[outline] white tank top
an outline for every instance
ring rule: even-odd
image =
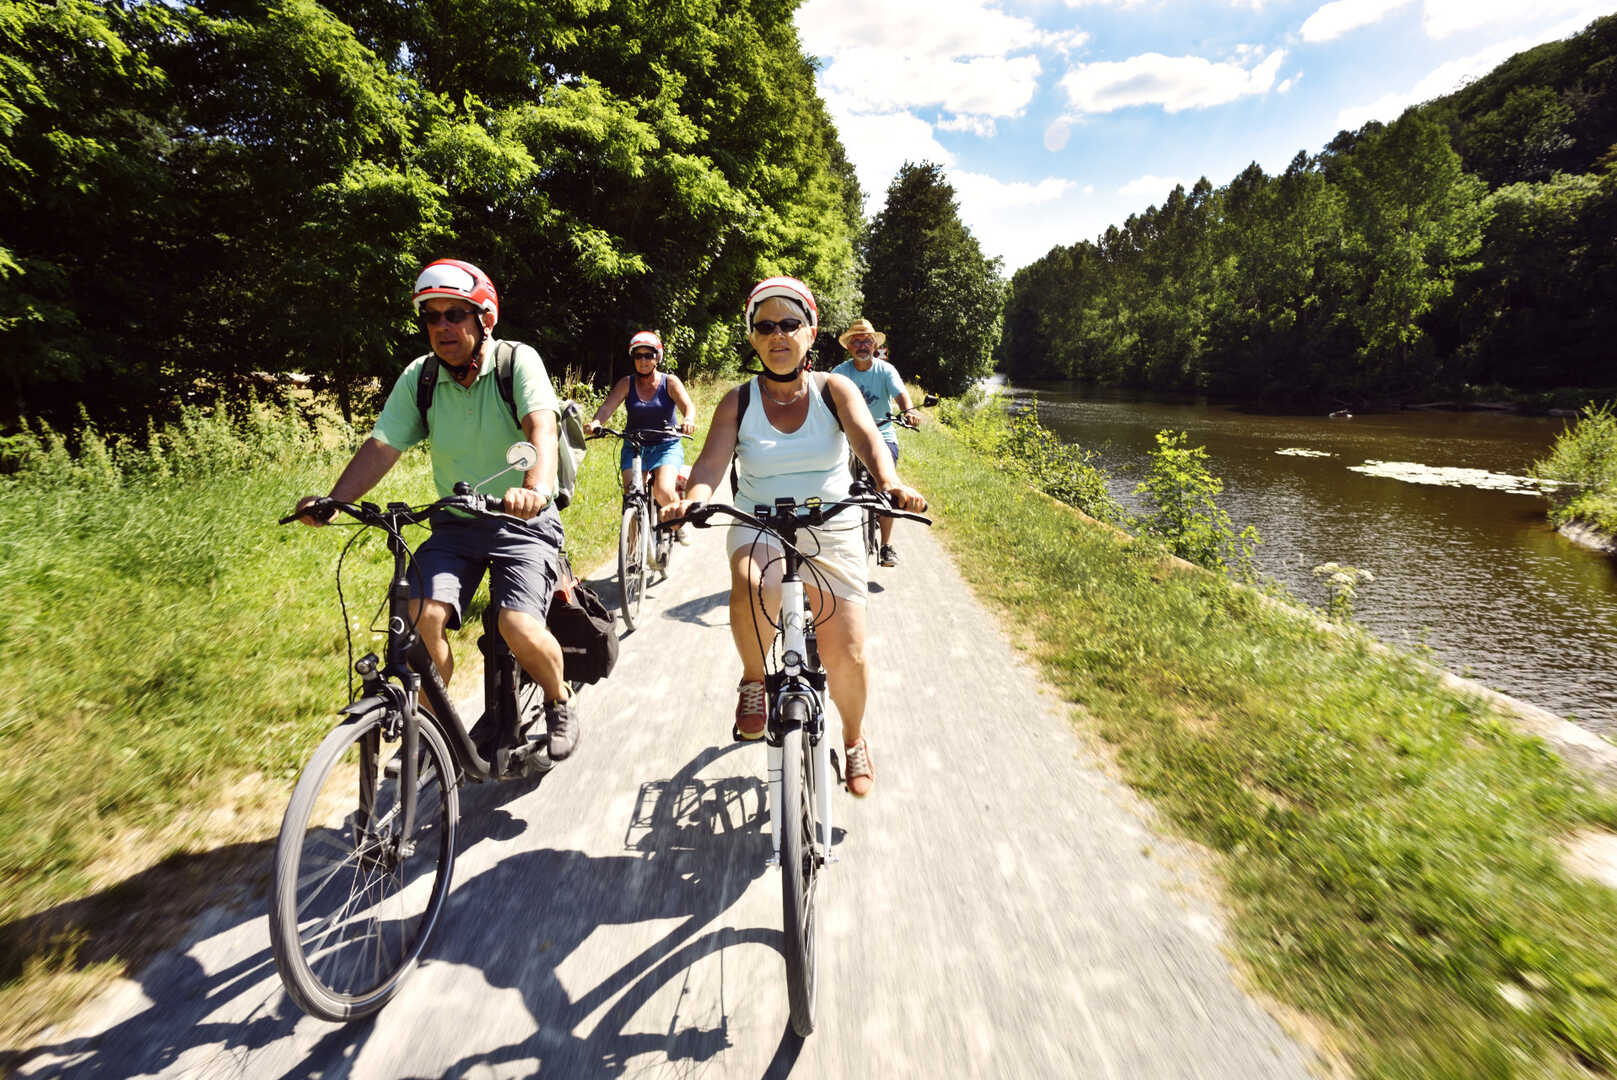
[[[789,497],[800,501],[815,495],[827,502],[847,499],[852,480],[848,464],[849,448],[842,430],[822,399],[823,375],[808,372],[808,416],[798,430],[789,434],[779,432],[767,418],[759,376],[753,379],[750,390],[751,399],[738,430],[736,458],[738,489],[735,501],[738,508],[749,511],[756,505],[773,505],[776,498]]]

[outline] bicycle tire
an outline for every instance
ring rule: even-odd
[[[618,563],[620,590],[620,606],[627,630],[633,630],[637,623],[645,588],[646,566],[646,540],[641,509],[635,505],[624,507],[620,528],[618,551]]]
[[[785,702],[782,762],[781,859],[785,965],[791,1028],[800,1038],[810,1035],[814,1028],[817,993],[817,922],[815,910],[821,856],[814,845],[817,823],[814,785],[817,779],[810,760],[813,750],[804,733],[806,703],[794,698]]]
[[[293,792],[278,838],[269,908],[272,954],[289,997],[309,1015],[337,1023],[374,1014],[393,997],[420,957],[447,896],[453,869],[458,800],[453,760],[433,721],[420,722],[417,810],[412,848],[399,858],[399,779],[379,760],[395,746],[380,739],[384,710],[376,709],[331,731],[312,755]]]
[[[864,511],[864,535],[867,558],[878,555],[880,548],[880,526],[878,517],[873,511],[868,510]]]

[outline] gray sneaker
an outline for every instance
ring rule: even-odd
[[[572,754],[579,741],[579,720],[572,710],[573,698],[565,701],[545,702],[544,712],[548,738],[549,757],[554,761],[564,760]]]
[[[895,548],[889,544],[881,546],[878,558],[878,565],[882,567],[894,567],[898,564],[899,558]]]

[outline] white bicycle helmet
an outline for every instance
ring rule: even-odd
[[[498,296],[492,281],[475,265],[456,259],[440,259],[428,264],[419,274],[414,287],[413,298],[414,309],[419,313],[423,300],[434,297],[446,297],[463,300],[492,315],[498,321]]]

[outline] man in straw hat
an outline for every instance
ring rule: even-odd
[[[859,388],[896,465],[899,449],[892,420],[887,418],[894,399],[898,402],[904,422],[912,426],[919,422],[912,401],[896,368],[876,351],[885,345],[886,335],[876,330],[867,318],[859,318],[838,339],[850,358],[834,369],[833,373],[847,377]],[[882,567],[896,567],[898,555],[891,543],[893,519],[883,516],[880,522],[881,540],[878,563]]]

